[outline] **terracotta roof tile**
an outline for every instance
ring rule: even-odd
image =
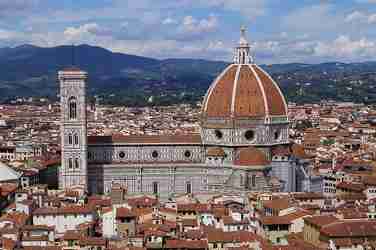
[[[205,240],[167,240],[166,243],[165,248],[170,249],[208,249],[208,242]]]
[[[339,219],[331,215],[321,215],[319,216],[306,217],[305,216],[304,221],[309,223],[310,224],[314,225],[320,228],[324,226],[335,222]]]
[[[266,166],[270,164],[270,162],[266,157],[265,153],[264,153],[260,150],[254,147],[248,147],[246,148],[240,149],[237,153],[236,158],[235,156],[234,164],[240,166]]]

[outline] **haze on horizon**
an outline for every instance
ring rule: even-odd
[[[244,24],[248,30],[248,40],[251,42],[257,63],[285,63],[292,62],[315,63],[330,61],[355,62],[375,60],[376,56],[376,0],[370,0],[304,0],[300,1],[290,0],[281,1],[271,0],[141,0],[134,1],[128,0],[66,0],[62,1],[44,0],[0,0],[0,47],[13,47],[23,44],[31,44],[44,47],[75,44],[88,44],[106,48],[112,51],[158,58],[198,58],[214,60],[231,60],[234,45],[239,40],[239,27]]]

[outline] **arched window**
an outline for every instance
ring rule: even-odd
[[[245,52],[242,53],[241,64],[245,64]]]
[[[256,185],[256,175],[252,175],[251,180],[252,187],[255,187]]]
[[[77,101],[75,97],[71,97],[70,99],[69,97],[69,103],[68,101],[69,109],[69,119],[73,120],[76,119],[77,119]]]
[[[75,158],[75,168],[78,169],[79,167],[79,159],[77,158]]]
[[[153,194],[158,194],[158,182],[153,182]]]
[[[73,168],[73,162],[72,158],[69,158],[68,161],[68,168],[71,169]]]
[[[79,139],[77,134],[75,134],[74,137],[74,144],[77,145],[79,144]]]
[[[191,182],[187,181],[186,184],[186,192],[187,194],[191,194],[192,192],[192,187]]]
[[[72,136],[70,133],[68,136],[68,144],[71,145],[72,145],[73,141],[72,143]]]

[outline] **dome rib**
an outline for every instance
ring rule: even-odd
[[[218,77],[217,77],[209,88],[207,92],[206,99],[205,97],[204,104],[204,112],[207,112],[208,108],[208,104],[214,90],[218,83],[224,76],[228,71],[228,70],[235,65],[231,64],[225,68]]]
[[[249,83],[257,81],[255,76],[248,66],[242,65],[242,69],[239,76],[236,96],[234,102],[236,103],[236,107],[234,111],[234,117],[250,117],[250,113],[254,117],[260,117],[265,116],[265,104],[262,98],[258,98],[262,95],[262,91],[259,84],[251,84]]]
[[[279,87],[271,77],[268,73],[265,72],[262,68],[257,65],[254,65],[255,69],[255,70],[260,77],[261,80],[263,84],[265,91],[269,94],[266,96],[269,112],[270,110],[269,114],[273,116],[275,115],[279,116],[280,115],[287,115],[288,113],[287,109],[287,105],[282,93]]]
[[[242,66],[240,66],[238,65],[234,81],[233,91],[232,93],[231,110],[231,116],[234,117],[235,113],[235,103],[237,90],[239,79],[239,77],[241,69]]]
[[[269,114],[269,109],[266,96],[265,90],[263,85],[260,79],[260,78],[256,72],[253,68],[252,65],[248,65],[256,79],[256,80],[261,91],[264,104],[265,114],[265,116],[268,116]]]
[[[214,85],[209,97],[208,97],[206,105],[206,114],[210,117],[231,117],[231,106],[232,98],[233,84],[237,70],[237,65],[231,65],[231,67],[224,71],[224,74],[218,80]],[[228,83],[231,82],[231,84]]]

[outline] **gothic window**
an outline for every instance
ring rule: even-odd
[[[74,120],[77,119],[77,99],[75,97],[71,97],[68,102],[69,108],[69,118],[70,120]]]
[[[70,133],[68,136],[68,144],[71,145],[72,145],[72,136]]]
[[[190,181],[189,181],[187,182],[186,183],[186,193],[188,194],[192,193],[192,186]]]
[[[158,182],[153,182],[153,194],[158,194]]]
[[[68,168],[71,169],[73,168],[73,162],[72,158],[69,158],[68,161]]]
[[[77,145],[79,144],[79,139],[77,134],[75,134],[74,137],[74,144]]]
[[[75,164],[74,164],[76,169],[77,169],[81,166],[79,166],[80,164],[79,163],[79,159],[77,158],[75,158]]]

